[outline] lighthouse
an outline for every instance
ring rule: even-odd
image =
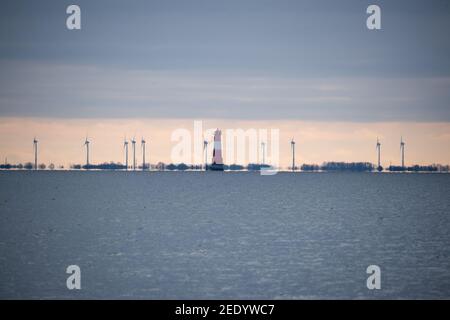
[[[223,171],[224,169],[222,154],[221,139],[221,130],[217,129],[214,134],[214,145],[212,163],[208,168],[209,170],[216,171]]]

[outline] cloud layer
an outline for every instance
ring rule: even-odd
[[[0,80],[0,116],[17,116],[79,118],[171,118],[200,118],[261,119],[288,119],[330,121],[363,121],[367,122],[382,121],[450,121],[450,78],[441,77],[431,78],[336,77],[330,78],[308,77],[279,77],[267,75],[250,75],[230,73],[134,70],[86,66],[2,62]]]

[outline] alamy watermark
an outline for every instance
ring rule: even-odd
[[[366,9],[367,14],[370,14],[366,21],[366,25],[369,30],[380,30],[381,28],[381,8],[377,5],[371,5]]]
[[[69,290],[73,290],[75,289],[80,290],[81,288],[81,270],[79,266],[77,265],[69,265],[66,270],[66,273],[71,275],[67,278],[66,283],[66,285]]]
[[[66,25],[67,29],[72,30],[80,30],[81,28],[81,8],[77,5],[69,5],[66,10],[66,13],[70,15],[66,18]]]
[[[211,128],[204,130],[202,121],[194,121],[192,131],[185,128],[179,128],[173,131],[171,135],[171,141],[176,143],[172,148],[170,157],[173,163],[197,164],[202,164],[206,166],[213,162],[215,152],[220,152],[223,157],[223,163],[228,164],[257,164],[260,166],[262,175],[272,175],[277,173],[280,165],[279,144],[279,129],[255,128],[250,128],[245,130],[240,128],[234,129],[229,128],[220,130],[219,141],[217,137],[218,128]]]
[[[366,285],[369,290],[379,289],[377,290],[381,289],[381,270],[379,266],[375,265],[369,265],[366,270],[366,273],[371,275],[367,278]]]
[[[72,30],[81,30],[81,9],[79,5],[73,4],[66,7],[66,14],[70,15],[66,18],[66,25],[67,29]],[[367,7],[366,13],[371,15],[366,19],[366,25],[369,30],[381,30],[381,10],[380,6],[372,4]]]

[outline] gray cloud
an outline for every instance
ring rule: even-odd
[[[118,1],[114,0],[76,1],[82,7],[82,31],[68,31],[65,27],[65,9],[71,1],[47,1],[5,0],[0,11],[0,116],[111,117],[211,117],[257,119],[284,118],[360,121],[426,121],[449,120],[450,37],[450,2],[421,0],[375,1],[382,7],[382,30],[374,32],[365,28],[366,8],[373,1],[359,0],[343,1],[249,0],[209,1],[204,0]]]
[[[0,63],[4,71],[0,77],[0,115],[5,116],[71,117],[81,118],[102,117],[116,118],[121,117],[148,117],[270,119],[332,120],[355,121],[450,121],[450,111],[448,107],[450,78],[381,78],[353,77],[313,78],[261,76],[226,73],[209,73],[178,71],[143,71],[86,66],[24,63]]]
[[[450,41],[448,35],[450,28],[450,5],[448,1],[432,0],[418,0],[376,1],[382,8],[382,31],[368,31],[365,25],[367,6],[374,1],[362,0],[336,1],[332,0],[281,0],[277,1],[259,0],[249,0],[207,1],[203,0],[175,1],[119,1],[115,0],[77,1],[82,9],[82,31],[68,31],[65,27],[65,8],[71,1],[48,1],[5,0],[0,15],[0,59],[30,59],[57,62],[65,64],[72,63],[119,66],[141,69],[178,70],[239,70],[297,76],[421,76],[450,75]]]

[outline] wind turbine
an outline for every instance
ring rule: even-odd
[[[264,166],[265,162],[265,148],[266,144],[265,142],[261,142],[262,158],[262,163]]]
[[[125,156],[125,162],[126,170],[128,170],[128,140],[127,142],[126,138],[124,138],[124,142]]]
[[[90,141],[89,141],[87,136],[86,136],[84,145],[86,146],[86,167],[90,166],[89,165],[89,147]]]
[[[402,168],[404,168],[405,167],[404,162],[404,156],[405,146],[405,142],[404,142],[402,137],[401,136],[400,148],[401,152],[401,156]]]
[[[203,144],[203,148],[205,155],[205,172],[207,169],[207,153],[208,141],[206,140],[204,140]]]
[[[295,142],[293,137],[291,140],[292,159],[292,171],[295,171]]]
[[[378,159],[378,165],[377,170],[380,171],[381,171],[381,163],[380,158],[381,160],[380,156],[381,152],[381,142],[380,144],[379,140],[377,136],[377,142],[376,147]]]
[[[142,136],[141,142],[141,146],[143,153],[143,159],[142,166],[142,170],[145,171],[145,165],[146,167],[145,160],[145,146],[146,142]]]
[[[38,162],[37,160],[38,144],[38,140],[36,140],[36,137],[34,137],[33,142],[34,158],[34,164],[35,162],[34,169],[36,170],[38,169],[37,162]]]
[[[136,144],[135,138],[134,136],[132,140],[131,140],[133,151],[133,170],[137,169],[136,168],[135,150]]]

